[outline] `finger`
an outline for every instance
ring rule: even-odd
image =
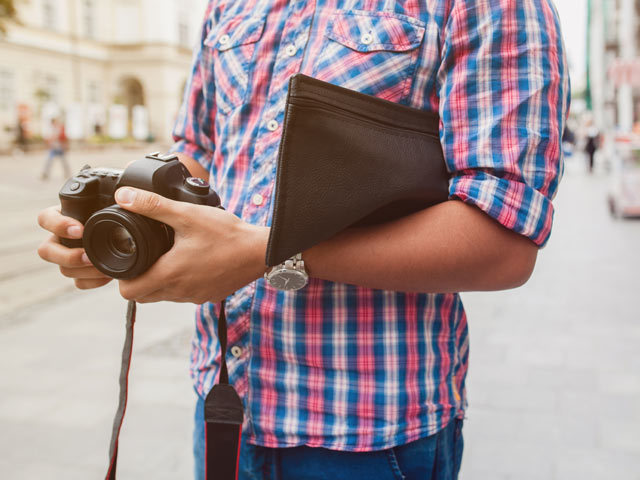
[[[78,221],[70,217],[64,216],[60,213],[59,207],[53,206],[41,211],[38,216],[38,222],[41,227],[59,237],[74,239],[78,239],[82,237],[83,231],[83,225]]]
[[[142,297],[136,298],[137,302],[142,304],[149,303],[156,303],[162,301],[172,301],[172,298],[169,293],[164,289],[160,289],[148,295]]]
[[[170,279],[175,276],[171,260],[172,255],[169,251],[168,253],[159,258],[151,268],[141,275],[133,279],[120,279],[119,286],[121,296],[128,300],[135,300],[146,297],[162,289],[171,289],[171,284]]]
[[[182,202],[178,202],[148,191],[129,187],[124,187],[117,190],[115,194],[115,199],[120,206],[128,210],[165,223],[173,227],[184,226],[184,216],[190,204]]]
[[[81,267],[91,265],[90,261],[86,255],[84,249],[80,248],[68,248],[60,244],[58,239],[56,236],[52,236],[41,244],[37,251],[39,255],[43,260],[65,267]]]
[[[85,290],[101,287],[109,283],[113,279],[109,278],[104,279],[76,279],[75,284],[78,289]]]
[[[60,271],[63,275],[69,278],[80,279],[109,279],[111,278],[92,266],[69,268],[71,267],[64,267],[60,266]]]

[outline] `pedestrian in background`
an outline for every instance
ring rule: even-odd
[[[41,177],[42,181],[48,179],[51,167],[55,158],[59,158],[63,165],[65,177],[71,177],[71,170],[67,159],[66,158],[66,152],[68,149],[68,139],[67,139],[63,122],[57,118],[51,120],[51,135],[47,138],[48,156]]]
[[[585,147],[585,151],[588,156],[588,169],[589,173],[593,173],[594,161],[595,154],[599,146],[599,132],[597,128],[591,122],[588,124]]]
[[[16,126],[16,134],[15,143],[18,150],[21,154],[27,153],[27,138],[26,129],[22,118],[18,118]]]

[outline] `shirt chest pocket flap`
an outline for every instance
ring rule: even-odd
[[[401,102],[408,93],[425,32],[425,23],[415,18],[402,14],[385,11],[339,10],[332,14],[322,47],[314,63],[313,76],[317,78],[331,83],[396,102]]]
[[[227,19],[223,19],[211,29],[204,41],[201,63],[203,70],[203,88],[210,96],[212,92],[207,87],[211,85],[215,85],[215,98],[217,110],[226,113],[245,102],[250,83],[250,76],[256,44],[261,37],[264,29],[265,17],[238,15]]]

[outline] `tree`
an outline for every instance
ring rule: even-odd
[[[6,21],[9,20],[15,19],[16,15],[15,0],[0,0],[0,34],[6,33]]]

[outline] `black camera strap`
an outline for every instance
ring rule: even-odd
[[[237,480],[238,476],[242,426],[243,422],[243,407],[241,399],[233,387],[228,381],[228,371],[226,362],[227,338],[227,330],[225,310],[225,301],[221,301],[217,327],[221,350],[221,364],[218,383],[212,388],[205,400],[204,416],[205,424],[205,480]],[[125,414],[128,394],[128,376],[130,370],[136,309],[136,301],[129,301],[126,316],[126,333],[122,356],[119,383],[120,390],[118,407],[114,418],[109,455],[109,466],[105,480],[116,480],[116,472],[119,436]]]
[[[205,480],[236,480],[238,476],[241,438],[243,419],[243,408],[242,401],[232,385],[228,381],[228,371],[226,362],[227,340],[227,329],[225,311],[225,300],[221,304],[218,319],[218,334],[221,350],[221,363],[219,375],[219,381],[210,391],[206,397],[204,408],[205,432]]]

